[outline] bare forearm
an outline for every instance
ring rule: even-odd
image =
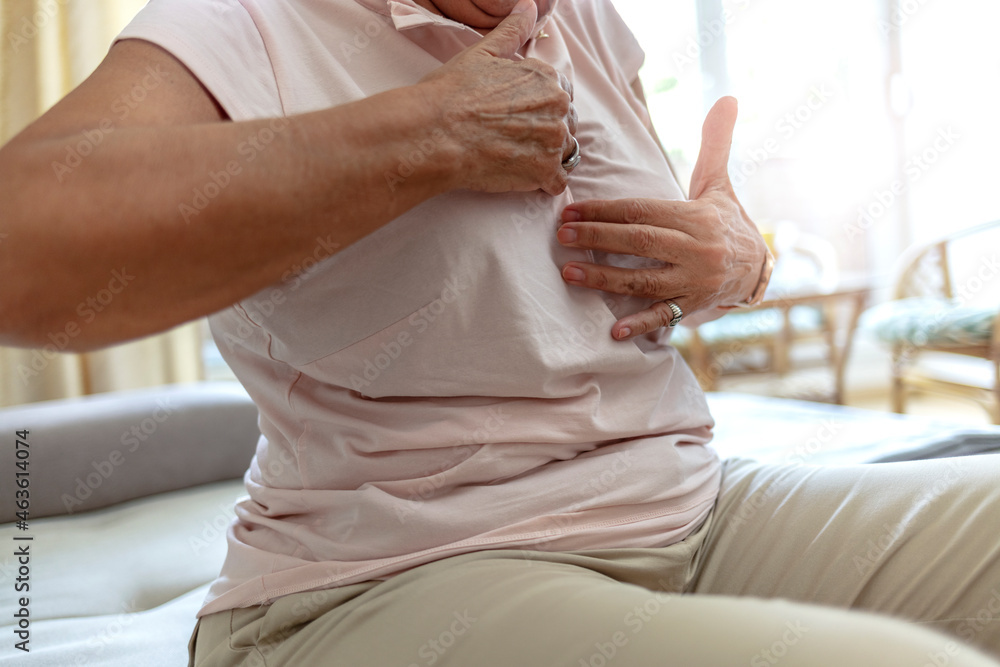
[[[327,257],[369,234],[425,200],[458,187],[491,192],[544,190],[553,195],[565,189],[566,173],[560,164],[569,147],[570,96],[553,68],[537,61],[511,59],[535,26],[534,4],[522,1],[524,11],[514,12],[489,34],[414,85],[321,111],[273,120],[229,123],[220,104],[184,64],[152,43],[127,39],[115,45],[91,77],[0,151],[0,340],[0,344],[29,346],[48,344],[50,336],[74,326],[69,349],[88,349],[153,333],[221,309],[283,278],[308,261]],[[140,83],[150,94],[132,114],[119,114],[119,123],[101,119]],[[155,74],[157,86],[145,84]]]
[[[0,268],[0,343],[18,345],[45,344],[47,335],[80,318],[81,307],[111,285],[114,298],[74,336],[73,347],[84,349],[153,333],[222,308],[282,278],[309,258],[348,246],[424,200],[453,188],[454,149],[414,89],[399,89],[349,105],[291,118],[238,123],[97,129],[60,138],[32,139],[29,133],[0,150]],[[419,167],[399,173],[400,161],[419,150],[423,159]]]

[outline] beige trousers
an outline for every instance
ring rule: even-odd
[[[368,582],[330,590],[289,595],[268,606],[221,612],[201,619],[191,643],[192,663],[198,667],[431,667],[642,667],[665,666],[955,667],[1000,666],[1000,455],[901,463],[830,467],[766,464],[738,459],[726,461],[720,498],[707,521],[687,539],[670,547],[553,553],[511,550],[482,551],[423,565],[383,582]]]

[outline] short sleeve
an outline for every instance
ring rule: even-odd
[[[140,39],[153,43],[169,52],[189,69],[213,95],[234,121],[284,116],[282,104],[272,65],[260,32],[249,14],[238,0],[151,0],[115,40]]]

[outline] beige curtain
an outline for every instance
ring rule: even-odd
[[[97,67],[115,36],[141,8],[145,0],[0,0],[0,145],[7,141],[82,81]],[[201,379],[203,375],[201,356],[202,327],[196,322],[158,336],[88,354],[54,354],[52,350],[27,350],[0,347],[0,406]],[[5,239],[0,228],[0,252],[4,252]]]

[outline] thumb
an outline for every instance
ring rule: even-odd
[[[734,128],[737,116],[737,100],[733,97],[723,97],[717,101],[708,114],[703,126],[700,152],[691,178],[690,199],[698,199],[708,190],[729,185],[728,164]]]
[[[476,50],[485,52],[493,57],[509,59],[527,42],[533,31],[537,18],[537,8],[534,0],[519,0],[507,17],[484,37],[476,47]]]

